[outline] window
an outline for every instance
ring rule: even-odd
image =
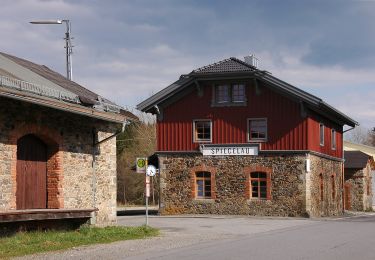
[[[220,86],[216,86],[216,99],[217,103],[226,103],[230,102],[229,87],[229,85],[218,85]]]
[[[196,120],[194,121],[193,122],[194,142],[211,142],[212,132],[212,122],[209,120]]]
[[[251,172],[250,174],[250,178],[251,198],[254,199],[267,199],[269,198],[268,194],[269,192],[267,183],[268,181],[267,177],[267,173],[263,172]]]
[[[197,172],[196,174],[196,178],[195,182],[196,186],[196,198],[200,198],[204,199],[211,198],[211,173],[209,172]]]
[[[263,141],[267,139],[267,119],[248,119],[248,140],[251,141],[256,141],[263,140]]]
[[[320,145],[323,146],[324,146],[324,124],[320,123],[319,125],[320,137]]]
[[[332,150],[335,150],[336,148],[336,132],[333,128],[331,131],[331,144]]]
[[[323,201],[324,197],[324,190],[323,175],[321,174],[319,175],[320,185],[320,200]]]
[[[215,98],[214,103],[219,104],[217,105],[223,104],[228,105],[232,105],[246,102],[245,88],[245,84],[234,84],[230,85],[226,84],[227,85],[219,85],[215,86]]]
[[[232,102],[244,102],[245,100],[245,86],[240,84],[236,84],[238,85],[232,85]]]

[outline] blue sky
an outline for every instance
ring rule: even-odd
[[[73,76],[75,81],[120,104],[133,109],[138,103],[178,79],[179,75],[188,73],[195,68],[230,57],[242,58],[249,54],[255,54],[260,60],[259,67],[288,82],[321,98],[358,121],[366,128],[375,127],[375,1],[315,1],[311,0],[289,1],[264,0],[260,1],[191,1],[163,0],[159,1],[81,0],[18,0],[2,0],[0,21],[1,41],[1,51],[31,60],[65,74],[64,37],[64,25],[30,25],[28,21],[42,19],[71,19],[74,39]]]

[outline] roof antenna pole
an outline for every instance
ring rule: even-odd
[[[67,77],[69,80],[73,80],[72,70],[73,65],[72,64],[72,55],[73,51],[72,49],[73,47],[71,41],[71,24],[69,20],[61,20],[66,23],[66,31],[65,36],[66,46],[65,44],[66,52],[66,63]]]
[[[71,40],[73,39],[71,36],[71,25],[70,20],[64,19],[62,20],[48,20],[36,21],[32,21],[29,23],[36,24],[60,24],[65,23],[66,25],[65,41],[66,57],[66,67],[67,79],[72,80],[73,80],[72,71],[72,52],[73,54],[72,48],[73,48]]]

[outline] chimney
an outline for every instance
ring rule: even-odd
[[[244,57],[244,61],[248,64],[256,68],[258,67],[258,59],[252,54],[253,55],[246,56]]]

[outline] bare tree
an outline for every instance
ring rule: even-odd
[[[145,179],[144,174],[137,174],[135,171],[135,162],[137,157],[147,157],[153,154],[156,149],[156,126],[154,118],[143,114],[139,115],[140,121],[128,125],[124,133],[118,136],[117,140],[118,158],[117,172],[118,180],[117,199],[120,204],[144,204],[144,183]],[[156,180],[156,183],[154,179],[154,186],[158,185]],[[157,199],[158,197],[157,191],[155,195]],[[158,191],[158,188],[153,190]]]
[[[375,146],[375,129],[371,130],[360,126],[350,131],[344,136],[345,140],[355,143]]]

